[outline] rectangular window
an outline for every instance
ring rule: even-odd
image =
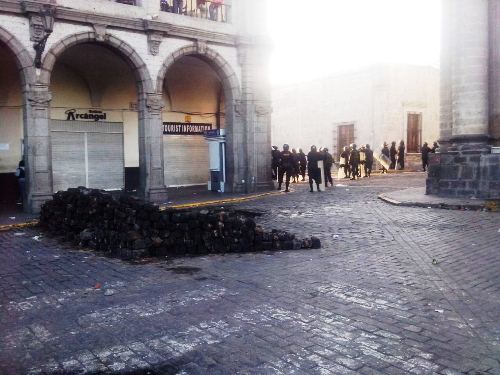
[[[407,146],[406,153],[416,153],[420,152],[421,143],[422,123],[422,113],[408,113],[407,122]]]
[[[355,142],[354,137],[354,124],[349,124],[345,125],[339,125],[337,129],[338,133],[337,142],[337,153],[338,153],[337,157],[339,157],[342,152],[344,147],[350,145],[350,144]]]

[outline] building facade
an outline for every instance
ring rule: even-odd
[[[500,198],[500,155],[498,146],[500,146],[500,2],[496,0],[443,0],[441,71],[441,89],[440,152],[431,158],[426,193],[447,196],[489,198]]]
[[[15,186],[14,171],[22,157],[25,163],[26,179],[25,208],[34,213],[56,191],[70,187],[85,186],[96,188],[137,190],[140,195],[154,203],[167,200],[167,186],[182,186],[206,183],[209,178],[208,147],[202,134],[207,129],[224,129],[226,136],[226,191],[249,192],[271,186],[269,153],[271,109],[267,70],[269,48],[265,32],[265,1],[205,2],[185,0],[182,9],[174,9],[172,0],[51,0],[29,1],[0,0],[0,175],[3,197],[9,196],[9,187]],[[53,29],[47,29],[47,18],[53,18]],[[43,49],[37,62],[37,49]]]
[[[343,147],[352,143],[371,145],[375,151],[380,151],[383,142],[404,141],[407,145],[407,151],[418,156],[421,144],[426,141],[431,143],[439,138],[439,72],[436,68],[396,64],[383,64],[310,82],[272,89],[273,109],[272,143],[280,146],[284,143],[289,143],[293,147],[301,147],[305,152],[312,145],[319,147],[327,147],[337,159]]]

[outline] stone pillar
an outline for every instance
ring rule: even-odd
[[[490,28],[490,107],[490,135],[493,139],[493,145],[499,147],[500,147],[500,1],[490,1],[490,20],[489,24]]]
[[[452,125],[453,121],[452,108],[452,92],[451,88],[452,80],[452,66],[451,62],[453,43],[453,36],[455,21],[453,14],[453,2],[457,0],[442,0],[442,13],[441,17],[442,21],[441,30],[441,44],[440,91],[440,138],[439,140],[441,152],[445,150],[452,136]]]
[[[267,71],[268,51],[267,45],[260,39],[244,40],[238,45],[240,62],[242,67],[242,104],[245,117],[244,137],[246,161],[246,192],[253,192],[273,188],[271,168],[271,115],[272,111]]]
[[[267,33],[267,21],[262,9],[267,8],[267,0],[254,0],[250,2],[243,1],[233,2],[232,10],[233,16],[233,22],[239,29],[238,52],[242,75],[242,112],[244,112],[244,129],[246,169],[246,191],[250,192],[272,188],[271,157],[271,104],[268,65],[270,46]]]
[[[430,155],[426,192],[442,196],[455,197],[500,198],[500,154],[491,153],[490,121],[491,98],[495,96],[490,94],[491,80],[496,68],[491,69],[489,63],[496,60],[490,50],[495,43],[490,22],[493,2],[486,0],[443,0],[443,28],[441,99],[441,136],[444,147],[440,147],[439,153]]]
[[[452,132],[452,141],[460,143],[487,143],[489,131],[489,33],[488,0],[454,0],[455,7],[452,17],[457,24],[453,29],[453,36],[456,42],[452,43],[452,77],[451,96],[453,105],[452,110],[453,121]],[[445,60],[445,64],[449,65],[449,60]]]
[[[163,142],[162,121],[161,114],[163,106],[162,94],[150,93],[140,99],[139,140],[140,187],[140,195],[150,202],[159,203],[163,203],[167,201],[167,190],[164,183],[164,171]]]
[[[26,181],[26,201],[24,206],[26,211],[33,213],[38,213],[43,203],[51,198],[53,193],[52,176],[52,163],[50,141],[50,102],[52,97],[47,85],[32,85],[27,93],[25,93],[24,110],[24,133]]]

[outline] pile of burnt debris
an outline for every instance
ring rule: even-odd
[[[43,205],[39,224],[50,233],[80,246],[87,247],[126,259],[134,259],[150,256],[169,256],[198,255],[214,253],[233,253],[276,250],[292,250],[321,248],[320,240],[314,237],[299,239],[290,233],[274,230],[270,232],[263,230],[254,220],[255,214],[234,209],[208,208],[181,210],[172,209],[162,210],[156,205],[145,203],[139,198],[125,195],[115,196],[102,190],[88,189],[80,187],[57,192],[52,199]]]

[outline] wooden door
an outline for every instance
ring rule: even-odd
[[[409,113],[407,121],[407,144],[406,153],[416,153],[420,152],[421,142],[421,114]]]
[[[354,138],[354,124],[350,124],[346,125],[340,125],[338,126],[337,149],[338,151],[337,160],[338,158],[342,152],[344,147],[349,145],[355,141]]]

